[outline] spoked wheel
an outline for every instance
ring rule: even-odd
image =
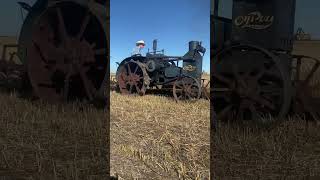
[[[145,95],[146,90],[145,81],[144,83],[146,71],[143,68],[138,62],[133,61],[129,61],[120,66],[119,67],[117,74],[117,80],[120,91],[123,94],[134,94]]]
[[[282,117],[286,115],[289,109],[291,101],[291,84],[289,73],[280,63],[280,59],[272,53],[262,48],[249,45],[236,45],[225,49],[217,53],[213,60],[213,67],[212,78],[214,82],[212,92],[212,99],[218,120],[256,120],[267,116]]]
[[[107,54],[107,38],[103,28],[103,24],[100,24],[98,20],[89,9],[73,2],[63,2],[52,5],[44,10],[37,20],[33,25],[32,30],[31,44],[27,49],[27,62],[28,74],[35,94],[42,99],[52,102],[63,101],[71,99],[81,99],[85,98],[91,101],[95,99],[97,93],[102,86],[103,82],[108,71],[108,62],[105,58]]]
[[[201,87],[200,83],[194,78],[185,76],[184,77],[180,77],[174,82],[173,87],[173,95],[176,101],[185,100],[195,100],[200,98],[201,94]]]
[[[201,94],[202,98],[204,98],[208,100],[210,100],[210,93],[208,89],[210,88],[210,80],[204,79],[202,79],[201,88],[202,88],[202,92]]]
[[[317,77],[319,73],[320,61],[317,59],[308,56],[298,55],[293,55],[294,65],[293,69],[295,70],[295,76],[294,81],[296,92],[293,101],[293,109],[295,113],[301,114],[306,113],[311,116],[312,119],[319,121],[320,119],[320,110],[319,112],[320,100],[318,90],[320,87],[320,83]]]

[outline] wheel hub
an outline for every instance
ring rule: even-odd
[[[256,80],[253,78],[248,77],[248,78],[243,79],[243,83],[241,83],[239,79],[237,82],[237,87],[235,89],[236,94],[237,94],[241,97],[249,98],[254,94],[259,94],[259,86],[257,80]]]
[[[131,74],[127,76],[127,78],[128,84],[133,85],[134,85],[140,80],[140,76],[136,74]]]

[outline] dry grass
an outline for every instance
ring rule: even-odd
[[[209,102],[205,100],[200,100],[194,103],[181,102],[178,104],[171,98],[150,95],[142,96],[127,96],[112,92],[111,99],[111,174],[116,174],[125,179],[132,179],[136,178],[143,179],[209,179]]]
[[[287,121],[268,126],[256,125],[252,125],[241,126],[226,124],[220,126],[213,135],[211,140],[212,144],[212,176],[216,179],[303,179],[320,178],[320,138],[319,127],[312,124],[308,124],[303,120],[299,118],[295,118]]]
[[[1,103],[0,116],[0,179],[5,180],[22,178],[29,179],[94,179],[100,180],[107,177],[109,173],[107,167],[108,158],[107,145],[107,134],[108,130],[106,112],[92,108],[82,104],[77,103],[62,106],[45,104],[40,102],[31,102],[18,98],[14,95],[10,95],[0,94],[0,103]]]

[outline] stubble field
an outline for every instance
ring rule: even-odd
[[[0,180],[18,180],[32,179],[36,180],[45,179],[94,179],[99,180],[107,178],[109,174],[107,167],[108,158],[107,139],[108,128],[106,112],[90,107],[84,104],[76,103],[65,105],[50,105],[39,101],[31,102],[27,100],[19,98],[14,94],[0,93]]]
[[[183,102],[177,103],[170,97],[165,97],[150,95],[142,96],[125,96],[112,91],[111,96],[111,135],[110,139],[111,153],[111,174],[116,175],[123,179],[209,179],[209,158],[210,154],[209,129],[209,101],[204,100],[200,100],[196,102]]]

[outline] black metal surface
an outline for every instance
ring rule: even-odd
[[[294,30],[295,8],[295,0],[234,0],[233,5],[232,40],[255,44],[255,45],[259,45],[267,49],[272,49],[290,51],[292,50],[292,48],[294,37]]]
[[[233,20],[221,17],[214,16],[210,19],[214,22],[210,22],[213,24],[213,36],[211,36],[211,42],[213,42],[213,46],[211,47],[215,50],[218,50],[223,48],[224,44],[226,44],[231,39],[232,21]]]

